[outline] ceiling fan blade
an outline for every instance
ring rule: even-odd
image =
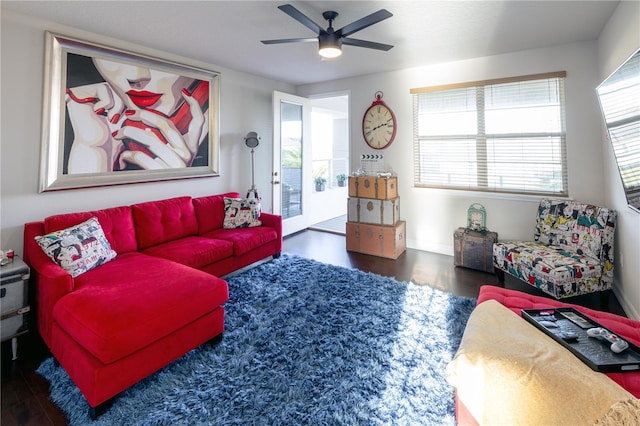
[[[287,43],[308,42],[317,42],[319,38],[292,38],[288,39],[264,40],[260,41],[264,44],[278,44]]]
[[[354,33],[379,22],[394,15],[385,9],[380,10],[360,19],[349,24],[336,31],[339,36],[346,37]]]
[[[387,51],[395,46],[391,45],[362,40],[358,39],[348,38],[343,38],[341,42],[345,45],[348,45],[367,48],[380,50]]]
[[[322,27],[313,21],[293,6],[289,4],[278,6],[278,8],[287,14],[319,35],[325,31]]]

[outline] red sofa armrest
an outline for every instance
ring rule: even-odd
[[[264,226],[270,227],[276,230],[278,238],[279,244],[278,252],[282,251],[282,218],[280,215],[276,215],[271,213],[262,212],[259,218],[263,225]]]
[[[276,229],[277,233],[280,238],[282,237],[282,218],[280,215],[276,215],[271,213],[262,212],[259,218],[263,225]]]
[[[72,276],[62,268],[56,264],[47,256],[34,239],[35,236],[44,235],[44,222],[31,222],[24,225],[24,250],[23,259],[29,266],[31,270],[31,279],[35,286],[37,305],[37,313],[38,329],[46,344],[50,347],[50,337],[51,325],[53,321],[52,312],[57,301],[65,295],[73,291],[74,285]]]

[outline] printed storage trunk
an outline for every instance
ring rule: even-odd
[[[348,222],[354,222],[383,225],[395,225],[400,219],[400,197],[388,200],[382,200],[363,198],[348,198]]]
[[[386,200],[394,199],[398,196],[397,181],[397,177],[387,177],[389,178],[370,176],[359,176],[355,177],[349,176],[349,197],[355,197]]]
[[[498,239],[497,233],[489,231],[483,232],[473,231],[460,227],[454,233],[454,265],[484,271],[490,273],[494,273],[493,258],[493,245]]]
[[[347,251],[351,251],[393,259],[397,259],[406,249],[406,221],[399,221],[395,226],[387,226],[347,222],[346,227],[347,231],[346,246]]]

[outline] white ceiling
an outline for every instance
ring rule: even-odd
[[[617,6],[617,1],[302,1],[288,2],[326,29],[327,24],[322,17],[322,11],[334,10],[340,13],[333,25],[337,29],[384,7],[395,15],[350,37],[395,45],[387,52],[343,45],[343,56],[333,60],[320,60],[315,43],[264,45],[259,40],[314,37],[313,32],[278,9],[285,1],[4,1],[0,2],[3,11],[12,11],[52,21],[79,29],[224,67],[298,85],[380,72],[485,56],[580,41],[596,39]]]

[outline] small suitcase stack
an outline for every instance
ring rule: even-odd
[[[406,249],[406,222],[400,220],[400,198],[397,191],[397,177],[358,176],[349,178],[348,221],[346,225],[346,240],[347,250],[392,259],[398,258]]]

